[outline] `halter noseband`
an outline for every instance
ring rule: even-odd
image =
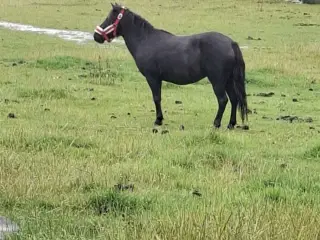
[[[95,32],[104,37],[104,38],[107,42],[111,42],[114,37],[115,39],[117,32],[117,28],[119,23],[123,16],[125,11],[125,7],[122,7],[120,12],[117,17],[114,23],[108,26],[104,29],[103,29],[99,26],[96,27]],[[113,33],[113,38],[109,38],[108,35],[108,34]]]

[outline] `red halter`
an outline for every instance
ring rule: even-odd
[[[123,6],[122,8],[116,19],[114,23],[108,26],[104,29],[103,29],[99,26],[96,27],[95,32],[104,37],[104,38],[107,42],[111,42],[114,37],[115,38],[116,37],[117,29],[118,25],[124,14],[125,10],[125,9]],[[113,38],[112,38],[107,37],[109,36],[107,35],[111,33],[113,33]]]

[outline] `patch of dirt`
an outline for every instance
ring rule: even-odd
[[[294,26],[304,26],[302,27],[311,26],[320,26],[320,24],[312,23],[296,23],[298,24],[294,24]]]
[[[256,96],[266,97],[270,97],[276,94],[273,93],[275,92],[270,92],[268,93],[260,93],[253,95]]]
[[[200,190],[193,190],[192,193],[192,195],[200,197],[203,195],[198,191]]]
[[[163,130],[162,129],[161,134],[168,134],[170,132],[167,130]]]
[[[25,60],[21,60],[17,62],[13,62],[12,65],[12,66],[16,66],[21,65],[27,62],[23,61]]]
[[[13,113],[9,113],[8,116],[8,118],[17,118],[15,114]]]
[[[250,40],[258,40],[258,41],[262,40],[260,37],[256,38],[254,38],[250,36],[249,36],[245,39]]]
[[[244,130],[249,130],[249,126],[247,125],[239,126],[239,124],[236,128]]]
[[[247,113],[250,114],[257,114],[257,113],[256,109],[250,110],[251,109],[247,109]]]
[[[255,101],[252,103],[257,104],[265,104],[266,102],[265,101],[261,101],[257,102]]]
[[[293,18],[293,16],[282,16],[278,18],[281,19],[287,19],[288,20]]]
[[[276,119],[276,120],[280,120],[289,121],[291,124],[294,121],[302,122],[306,122],[309,123],[313,122],[313,119],[310,117],[302,118],[297,116],[293,116],[287,115],[285,116],[281,116]]]
[[[281,165],[280,163],[280,168],[284,169],[287,168],[288,165],[286,163],[282,163]]]
[[[4,103],[6,104],[9,104],[10,102],[15,103],[21,103],[17,100],[14,100],[4,99]]]
[[[262,119],[271,120],[273,120],[273,118],[265,116],[262,116]]]
[[[249,130],[249,126],[247,125],[245,125],[241,127],[243,128],[241,129],[245,130]]]

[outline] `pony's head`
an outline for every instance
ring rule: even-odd
[[[112,8],[109,13],[107,17],[101,25],[96,27],[95,32],[93,36],[95,41],[101,44],[105,42],[105,41],[110,42],[115,38],[119,36],[121,36],[121,19],[125,16],[127,9],[124,7],[116,3],[114,4],[111,3]]]

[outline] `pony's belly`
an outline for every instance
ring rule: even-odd
[[[193,62],[187,59],[189,58],[185,58],[181,57],[183,59],[179,59],[179,61],[171,61],[168,57],[168,61],[160,65],[161,64],[158,65],[160,69],[161,74],[161,78],[165,81],[181,85],[189,84],[197,82],[205,77],[206,77],[205,71],[203,70],[199,61],[195,60],[196,58],[197,57],[192,57]]]
[[[173,83],[179,85],[185,85],[195,83],[203,79],[206,76],[200,75],[196,76],[176,76],[175,78],[173,77],[164,77],[163,80],[167,82]]]
[[[179,68],[181,69],[176,69],[172,71],[164,72],[162,72],[162,80],[180,85],[184,85],[193,83],[197,82],[206,77],[205,73],[199,68],[190,68],[185,70],[185,68]]]

